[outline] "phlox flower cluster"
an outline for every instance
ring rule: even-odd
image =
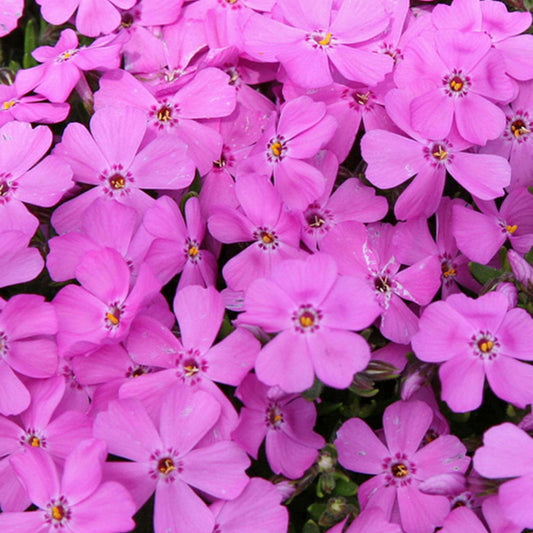
[[[36,0],[3,0],[0,11],[0,117],[0,531],[27,533],[291,533],[517,533],[533,529],[533,316],[533,46],[531,0],[319,0]]]

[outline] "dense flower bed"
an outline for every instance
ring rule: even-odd
[[[533,265],[533,41],[529,0],[454,0],[450,2],[393,0],[48,0],[2,0],[0,7],[1,61],[0,96],[0,532],[143,533],[519,533],[533,528]]]

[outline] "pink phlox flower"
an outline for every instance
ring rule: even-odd
[[[162,286],[146,264],[142,264],[134,284],[130,283],[131,277],[130,270],[125,260],[115,249],[105,248],[101,250],[87,252],[75,270],[75,275],[81,286],[71,284],[63,287],[55,297],[53,303],[58,315],[59,323],[58,341],[62,356],[73,355],[96,349],[102,344],[121,342],[127,335],[131,324],[135,317],[159,290]]]
[[[446,172],[450,173],[458,183],[477,198],[487,200],[502,196],[511,179],[511,168],[507,161],[499,155],[474,153],[467,151],[473,144],[463,140],[457,133],[454,127],[441,137],[434,137],[417,133],[410,124],[409,99],[405,93],[398,90],[389,91],[385,99],[387,112],[392,119],[407,135],[378,129],[367,132],[361,140],[361,153],[368,165],[365,175],[373,185],[383,189],[388,189],[396,186],[415,176],[415,178],[401,194],[394,207],[396,217],[403,220],[423,215],[427,217],[433,214],[438,208],[444,187]],[[479,179],[480,168],[483,168],[483,180]]]
[[[518,80],[527,80],[533,78],[533,70],[531,64],[525,58],[533,52],[533,37],[529,35],[518,35],[528,31],[533,19],[530,12],[524,11],[515,11],[509,12],[505,3],[491,0],[462,2],[456,0],[449,6],[440,5],[436,6],[432,13],[432,24],[439,29],[455,29],[465,32],[482,32],[490,37],[493,48],[500,52],[505,63],[506,73]]]
[[[53,337],[59,328],[56,314],[53,305],[45,301],[42,296],[30,294],[18,294],[8,300],[0,313],[0,379],[4,393],[0,395],[0,413],[4,415],[19,414],[29,406],[31,398],[28,390],[17,374],[34,378],[47,378],[53,376],[57,371],[58,359],[56,342]]]
[[[12,469],[9,459],[15,454],[22,453],[26,447],[40,448],[46,451],[57,463],[61,463],[77,443],[92,436],[92,424],[87,416],[77,411],[68,411],[57,414],[56,409],[62,398],[65,390],[65,381],[61,376],[31,381],[25,383],[31,395],[31,402],[28,408],[20,414],[20,418],[14,419],[0,417],[0,436],[3,442],[1,454],[3,457],[0,461],[0,471],[2,478],[2,483],[0,487],[0,504],[4,512],[21,511],[25,510],[31,503],[25,490]]]
[[[237,167],[248,155],[250,151],[262,134],[263,128],[274,109],[273,104],[259,93],[245,84],[241,86],[247,89],[260,98],[254,98],[255,102],[243,103],[238,96],[243,94],[243,90],[237,89],[237,105],[232,114],[219,120],[219,129],[222,137],[223,143],[219,157],[213,161],[211,170],[202,178],[202,185],[199,196],[202,211],[206,217],[212,214],[214,209],[222,206],[226,207],[237,208],[238,204],[234,189],[234,179]]]
[[[418,328],[418,316],[406,305],[405,300],[421,305],[426,305],[430,302],[440,286],[441,267],[437,256],[431,256],[418,261],[406,269],[400,270],[402,264],[396,259],[393,237],[396,230],[393,226],[381,223],[368,225],[368,232],[361,223],[354,222],[346,222],[333,228],[321,243],[321,249],[334,257],[339,265],[339,271],[343,274],[355,277],[366,285],[367,289],[371,291],[373,305],[378,305],[381,318],[379,327],[382,334],[388,339],[401,344],[408,344],[411,338]],[[348,256],[345,252],[346,248],[352,252]]]
[[[139,231],[140,218],[136,210],[114,200],[107,200],[100,198],[94,201],[86,210],[82,217],[80,230],[66,233],[60,236],[52,237],[48,242],[50,251],[47,256],[47,268],[53,281],[65,281],[74,278],[76,268],[87,252],[101,250],[107,247],[112,248],[119,252],[136,274],[142,258],[152,239]]]
[[[181,342],[168,330],[147,317],[137,320],[126,342],[127,349],[138,364],[159,367],[165,369],[127,382],[120,388],[120,396],[124,398],[140,398],[151,410],[156,410],[162,395],[170,388],[177,385],[195,390],[203,390],[214,396],[222,406],[219,433],[229,439],[229,433],[237,425],[237,415],[231,403],[214,382],[237,386],[254,365],[261,344],[245,328],[238,328],[219,342],[215,343],[216,336],[222,324],[225,310],[221,295],[212,287],[204,288],[193,284],[183,288],[176,293],[174,308],[181,334]]]
[[[437,256],[441,266],[441,294],[444,299],[450,294],[459,292],[458,284],[475,291],[479,289],[479,285],[470,274],[468,266],[468,258],[459,251],[452,232],[453,224],[452,210],[454,205],[462,204],[460,200],[454,200],[444,197],[437,212],[437,234],[435,240],[430,233],[426,219],[421,217],[412,219],[397,225],[394,240],[396,255],[403,264],[410,265],[430,256]]]
[[[506,481],[498,487],[498,502],[502,515],[519,527],[529,529],[533,526],[533,515],[531,507],[527,502],[531,499],[533,492],[533,471],[532,467],[533,449],[533,440],[525,431],[514,425],[507,422],[491,428],[485,432],[483,439],[483,446],[476,450],[473,460],[475,469],[483,476],[490,479],[506,479]]]
[[[229,260],[222,269],[223,276],[229,288],[235,290],[245,290],[255,279],[270,276],[275,265],[286,259],[295,259],[305,255],[299,248],[300,236],[300,224],[296,215],[287,210],[274,186],[263,177],[255,175],[243,175],[238,178],[235,187],[235,193],[240,205],[240,209],[220,208],[208,220],[209,231],[215,238],[224,243],[245,242],[254,242]]]
[[[260,382],[255,375],[249,374],[238,387],[236,395],[245,405],[240,411],[239,424],[232,434],[232,439],[236,442],[252,456],[257,459],[260,445],[265,439],[265,450],[268,463],[273,472],[293,479],[300,478],[316,459],[320,448],[325,444],[323,437],[313,431],[316,420],[316,409],[314,405],[298,395],[285,393],[277,387],[269,387]]]
[[[118,68],[120,61],[121,40],[113,36],[101,37],[88,46],[80,46],[76,33],[71,29],[64,29],[55,47],[45,46],[37,48],[32,52],[32,56],[42,64],[31,68],[19,71],[18,77],[21,86],[25,92],[32,90],[46,97],[52,102],[65,102],[72,91],[83,75],[83,71],[96,70],[104,70]]]
[[[310,6],[301,0],[289,0],[277,5],[279,17],[283,22],[253,13],[243,24],[244,50],[254,58],[261,61],[279,61],[294,82],[304,88],[318,88],[328,86],[337,78],[372,85],[382,80],[387,72],[392,69],[392,60],[389,56],[373,53],[368,44],[388,30],[390,18],[379,1],[371,6],[359,0],[345,0],[338,5],[338,9],[333,9],[333,1],[329,0]]]
[[[141,110],[130,107],[125,108],[115,107],[96,111],[91,118],[90,125],[91,133],[80,123],[69,123],[63,135],[62,142],[55,147],[54,153],[72,167],[75,181],[96,186],[63,204],[53,212],[52,223],[59,234],[80,228],[83,214],[89,205],[98,198],[112,199],[134,208],[141,216],[155,201],[141,189],[182,189],[190,184],[194,176],[194,165],[187,153],[186,145],[173,136],[164,136],[148,142],[145,138],[147,127],[145,114]]]
[[[509,106],[503,107],[506,118],[506,125],[502,135],[498,139],[488,142],[486,146],[481,148],[481,153],[491,153],[500,155],[508,159],[511,167],[511,188],[533,185],[533,170],[529,162],[533,156],[533,138],[532,134],[533,128],[533,81],[518,83],[519,89],[518,95]]]
[[[3,125],[0,129],[0,228],[21,231],[31,237],[39,225],[37,218],[29,213],[22,202],[49,208],[56,204],[62,196],[72,185],[72,172],[68,165],[55,155],[45,156],[52,144],[52,132],[46,125],[33,128],[27,123],[12,121]]]
[[[474,300],[462,294],[451,295],[444,301],[434,302],[425,309],[419,323],[419,330],[412,340],[413,349],[417,357],[426,362],[441,363],[439,374],[442,386],[441,398],[456,412],[468,412],[481,406],[485,377],[496,396],[515,405],[522,407],[532,402],[530,382],[533,377],[533,368],[520,360],[532,360],[530,346],[533,339],[533,320],[525,310],[518,308],[508,310],[508,298],[499,292],[490,292]]]
[[[362,329],[370,325],[379,313],[379,306],[372,296],[372,291],[364,281],[348,276],[339,276],[337,264],[331,256],[322,253],[309,256],[306,260],[285,260],[273,266],[271,279],[255,279],[245,292],[244,312],[237,319],[237,323],[261,327],[266,333],[279,333],[263,347],[256,361],[255,368],[258,379],[267,385],[276,386],[287,392],[301,392],[313,384],[315,374],[326,385],[341,389],[349,386],[355,373],[364,369],[370,358],[369,348],[365,340],[353,331]]]
[[[251,478],[247,486],[237,498],[229,501],[219,500],[211,504],[210,508],[215,518],[215,525],[213,533],[286,533],[288,525],[289,517],[287,508],[281,504],[281,494],[275,485],[262,478]]]
[[[386,198],[376,195],[374,189],[363,185],[358,178],[348,178],[343,182],[332,192],[337,176],[338,165],[336,159],[331,153],[326,152],[321,154],[322,158],[319,168],[326,178],[326,189],[322,195],[301,213],[302,233],[302,240],[310,250],[318,250],[321,241],[331,228],[346,221],[371,222],[377,222],[385,216],[388,210],[388,204]]]
[[[508,239],[512,247],[518,252],[524,254],[528,252],[533,245],[533,196],[526,188],[520,187],[512,190],[504,199],[499,210],[493,202],[477,202],[481,212],[476,211],[461,204],[454,205],[452,213],[452,224],[453,232],[458,247],[469,259],[481,263],[486,264],[492,259],[499,249]]]
[[[490,139],[496,139],[502,132],[505,125],[505,114],[494,102],[507,103],[516,97],[517,85],[505,72],[504,63],[498,51],[492,48],[490,39],[486,34],[448,29],[437,31],[427,31],[411,41],[404,51],[404,60],[397,65],[394,78],[398,87],[410,95],[410,122],[413,128],[424,136],[434,140],[445,139],[455,125],[459,134],[466,142],[483,145]]]
[[[41,14],[46,21],[54,25],[60,25],[68,21],[76,11],[76,16],[75,20],[76,28],[80,33],[91,37],[95,37],[101,34],[109,34],[121,24],[121,14],[119,9],[130,9],[136,2],[136,0],[71,0],[59,3],[54,0],[37,0],[37,4],[41,5]]]
[[[202,175],[206,173],[220,154],[222,143],[220,134],[208,125],[197,120],[223,117],[231,114],[236,104],[235,88],[230,85],[228,75],[216,68],[205,68],[190,78],[176,90],[169,90],[158,95],[156,89],[145,84],[125,71],[117,70],[105,74],[100,81],[100,89],[95,95],[95,108],[98,110],[107,106],[125,105],[143,109],[149,132],[149,138],[159,137],[180,140],[187,145],[189,154]]]
[[[0,226],[2,230],[0,234],[0,288],[33,280],[37,277],[44,267],[44,262],[40,253],[37,249],[28,246],[31,236],[21,232],[8,230]]]
[[[166,0],[155,2],[148,0],[142,0],[131,8],[121,12],[121,24],[118,32],[127,34],[129,38],[122,47],[122,53],[124,60],[125,70],[134,73],[147,73],[158,72],[165,64],[165,46],[161,38],[159,27],[169,25],[177,21],[183,4],[183,0]]]
[[[13,456],[10,460],[18,476],[24,485],[37,510],[23,513],[0,513],[0,527],[5,531],[32,531],[46,533],[54,533],[66,531],[75,531],[81,533],[120,533],[129,531],[136,525],[132,519],[135,510],[134,503],[128,491],[121,485],[115,482],[102,482],[102,474],[107,452],[104,442],[94,439],[87,439],[81,441],[71,452],[66,459],[64,468],[61,476],[51,457],[40,448],[27,448],[24,453]]]
[[[54,103],[46,102],[44,97],[37,95],[26,95],[27,91],[21,84],[20,78],[17,75],[12,85],[0,85],[0,126],[12,120],[16,120],[21,122],[40,123],[55,123],[63,121],[68,115],[70,108],[69,103]]]
[[[204,241],[206,234],[206,221],[201,212],[198,198],[194,197],[189,198],[185,204],[185,220],[176,203],[168,197],[164,196],[157,200],[153,207],[148,209],[143,219],[143,225],[147,232],[154,239],[146,254],[145,260],[164,285],[177,274],[181,272],[178,289],[191,285],[213,286],[215,282],[216,272],[216,259],[212,251],[206,249]]]
[[[170,529],[179,533],[194,531],[200,533],[212,533],[215,521],[212,512],[192,488],[215,498],[231,500],[239,496],[249,481],[244,471],[251,464],[245,453],[237,444],[228,440],[222,440],[213,444],[201,445],[202,440],[218,420],[221,409],[219,403],[208,393],[177,386],[169,390],[161,402],[158,416],[153,420],[139,401],[125,400],[110,402],[108,411],[97,414],[94,427],[94,434],[108,443],[110,452],[132,462],[117,462],[107,465],[107,478],[126,481],[139,508],[155,490],[154,529],[156,533],[162,533]]]
[[[18,21],[22,15],[24,4],[24,0],[6,0],[2,6],[2,11],[0,14],[0,37],[7,35],[17,27]]]
[[[420,490],[420,484],[435,476],[450,473],[465,473],[470,461],[466,454],[466,449],[456,436],[443,435],[423,446],[423,441],[433,417],[430,407],[423,402],[417,401],[404,402],[398,401],[386,408],[383,417],[385,443],[380,440],[362,419],[353,418],[344,423],[337,433],[337,438],[334,443],[338,451],[340,464],[350,470],[375,476],[360,486],[358,497],[363,510],[370,506],[377,506],[382,508],[387,518],[396,517],[406,533],[431,533],[442,524],[450,509],[449,500],[445,496],[426,494]]]
[[[373,87],[363,86],[359,84],[352,84],[348,86],[336,83],[321,89],[305,90],[287,80],[283,85],[283,95],[287,101],[303,95],[309,96],[316,101],[324,102],[327,106],[327,113],[333,116],[337,121],[338,126],[336,133],[327,144],[326,148],[334,153],[341,162],[345,160],[353,146],[357,134],[362,123],[366,132],[373,129],[383,129],[394,131],[398,129],[385,111],[383,99],[385,93]]]
[[[319,197],[324,189],[324,177],[320,171],[307,161],[318,153],[334,135],[337,128],[337,122],[327,111],[326,105],[321,102],[315,102],[307,96],[302,96],[281,105],[279,117],[273,115],[265,130],[248,157],[238,169],[238,174],[256,173],[269,177],[273,175],[274,182],[284,202],[291,208],[304,208]]]

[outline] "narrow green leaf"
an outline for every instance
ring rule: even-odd
[[[525,256],[525,258],[528,263],[533,265],[533,246],[527,253]]]
[[[477,281],[483,285],[494,279],[499,277],[502,273],[498,270],[492,268],[475,262],[470,262],[469,265],[470,272]]]
[[[25,28],[24,43],[23,68],[30,68],[38,64],[31,54],[37,47],[37,38],[38,38],[36,21],[32,17],[27,23]]]

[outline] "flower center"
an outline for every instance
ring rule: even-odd
[[[4,110],[8,110],[15,106],[17,102],[14,100],[9,100],[11,101],[6,101],[2,103],[1,109]]]
[[[407,466],[403,463],[396,463],[391,466],[391,471],[394,477],[399,478],[404,478],[409,474],[409,470]]]
[[[440,145],[434,145],[431,151],[434,158],[439,161],[443,161],[447,158],[448,154],[449,153],[445,150],[443,146],[439,144]]]
[[[158,110],[157,115],[156,114],[157,118],[160,122],[167,122],[171,120],[172,120],[172,109],[165,105]]]
[[[126,28],[130,28],[134,22],[134,18],[132,14],[133,13],[127,12],[122,15],[121,27]]]
[[[270,149],[272,153],[275,157],[279,157],[281,154],[282,149],[282,145],[278,140],[270,145]]]
[[[308,332],[312,332],[316,331],[319,327],[319,323],[322,316],[322,312],[314,308],[310,305],[303,305],[294,313],[292,318],[295,324],[296,330],[302,333]]]
[[[5,197],[9,192],[10,188],[9,184],[5,181],[1,181],[3,182],[0,182],[0,196]]]
[[[446,94],[451,97],[460,97],[464,96],[467,92],[470,85],[470,79],[459,70],[455,68],[451,73],[443,78],[444,89]]]
[[[195,258],[200,252],[200,251],[195,245],[191,243],[188,248],[188,256],[191,258]]]
[[[266,411],[266,415],[265,419],[267,426],[276,429],[280,427],[284,421],[284,417],[277,404],[270,404]]]
[[[66,511],[62,505],[57,505],[52,507],[51,511],[51,515],[53,519],[57,521],[61,521],[66,515]]]
[[[284,156],[286,152],[286,144],[281,136],[276,138],[272,139],[269,143],[267,147],[267,159],[270,161],[280,161]]]
[[[185,372],[185,376],[190,378],[197,374],[200,370],[199,366],[195,360],[193,359],[187,359],[183,364],[183,368]]]
[[[161,474],[166,475],[170,474],[170,473],[176,469],[175,465],[173,461],[170,457],[163,457],[165,458],[161,458],[158,462],[157,469]]]
[[[112,305],[108,310],[105,316],[106,324],[108,328],[114,328],[118,326],[120,322],[122,310],[121,306],[116,305]]]
[[[70,49],[63,52],[57,56],[56,61],[57,62],[64,62],[69,60],[78,53],[78,49]]]
[[[326,221],[320,214],[321,213],[313,213],[309,215],[308,215],[306,219],[310,227],[315,228],[320,228],[324,225]]]
[[[478,348],[481,352],[486,354],[491,352],[494,346],[494,342],[490,340],[485,338],[483,338],[479,340],[477,344]]]
[[[265,231],[261,231],[263,232],[260,232],[260,238],[264,244],[272,244],[275,240],[275,236],[271,233]]]
[[[531,133],[531,132],[528,128],[525,123],[522,119],[518,119],[511,123],[511,124],[510,128],[513,135],[517,138],[518,138],[525,134]]]
[[[213,166],[220,169],[226,166],[226,160],[223,154],[221,157],[217,160],[213,162]]]
[[[385,276],[378,276],[374,278],[374,285],[376,290],[381,293],[386,293],[390,291],[391,290],[389,278]]]
[[[326,34],[322,36],[318,35],[319,36],[314,36],[314,39],[316,43],[322,46],[327,46],[330,44],[332,35],[330,34],[332,33],[327,32]]]
[[[356,103],[362,106],[366,105],[370,98],[370,93],[369,91],[365,93],[355,93],[353,97]]]
[[[67,521],[70,519],[71,513],[66,500],[64,496],[62,496],[57,499],[52,500],[47,506],[48,513],[45,516],[45,521],[55,528],[53,529],[59,528]]]
[[[500,346],[499,340],[490,333],[486,331],[482,331],[477,335],[473,336],[470,344],[474,350],[474,355],[485,360],[492,360],[497,357]]]
[[[442,276],[446,279],[455,277],[457,272],[456,271],[453,265],[449,260],[443,259],[441,262],[441,268]]]
[[[126,179],[121,174],[117,173],[116,173],[112,175],[112,176],[108,178],[108,182],[111,188],[115,190],[119,190],[124,188],[126,184]]]
[[[513,234],[515,233],[518,228],[518,226],[516,225],[506,225],[505,228],[508,233],[512,235]]]

